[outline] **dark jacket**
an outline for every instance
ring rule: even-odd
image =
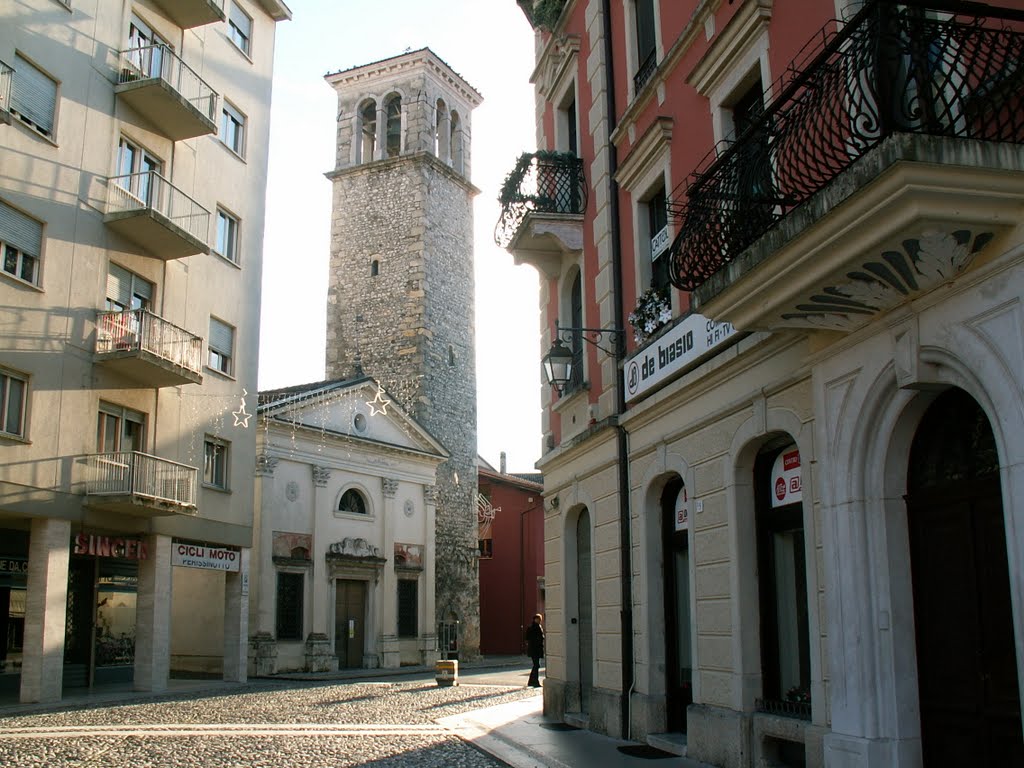
[[[527,655],[531,658],[540,658],[544,656],[544,631],[542,626],[538,623],[533,623],[526,629]]]

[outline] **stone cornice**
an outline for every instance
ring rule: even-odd
[[[380,171],[412,161],[429,164],[436,170],[461,186],[472,196],[480,195],[481,190],[476,187],[466,178],[454,170],[431,153],[426,151],[417,152],[401,155],[397,157],[376,160],[335,169],[324,174],[327,179],[333,182],[349,176],[364,174]]]
[[[474,108],[480,105],[483,100],[482,95],[427,47],[419,50],[350,69],[327,74],[324,79],[337,90],[346,90],[370,80],[417,68],[425,68],[444,83]]]

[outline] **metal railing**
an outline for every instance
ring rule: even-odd
[[[133,47],[119,52],[118,85],[142,80],[158,78],[167,83],[171,88],[212,122],[216,124],[216,112],[218,95],[202,78],[164,44],[153,44]]]
[[[587,203],[587,190],[582,159],[568,153],[539,152],[523,155],[506,180],[500,199],[502,210],[495,231],[495,241],[502,248],[508,247],[526,216],[529,212],[568,214],[583,214]]]
[[[15,70],[0,60],[0,111],[9,112],[11,108],[11,93],[14,71]]]
[[[199,241],[206,243],[209,230],[210,212],[154,170],[108,178],[107,214],[126,212],[143,212],[151,210],[161,215]]]
[[[833,21],[815,38],[778,87],[779,96],[733,141],[715,149],[687,180],[684,202],[670,206],[682,224],[670,252],[670,280],[679,289],[692,291],[774,225],[891,135],[903,133],[1016,143],[1024,142],[1024,34],[1005,25],[1010,21],[1024,21],[1024,12],[959,3],[871,0],[845,26]],[[927,15],[933,8],[950,14],[940,20]],[[989,15],[975,15],[964,8],[980,8]]]
[[[639,94],[648,81],[657,69],[656,51],[653,49],[639,67],[634,77],[634,95]]]
[[[87,462],[86,496],[135,496],[189,508],[196,508],[198,470],[193,467],[135,451],[121,451],[116,452],[88,455]]]
[[[103,353],[127,351],[144,351],[197,374],[202,374],[202,339],[144,309],[133,310],[102,312],[98,315],[97,326],[96,353]]]
[[[792,701],[777,699],[765,699],[759,698],[754,701],[756,711],[774,715],[804,720],[811,720],[812,714],[810,701]]]

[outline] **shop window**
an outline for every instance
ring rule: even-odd
[[[418,636],[418,580],[400,579],[398,583],[398,637],[403,638],[414,638]]]
[[[276,636],[278,640],[303,640],[304,574],[300,573],[278,572],[277,577],[276,614]]]

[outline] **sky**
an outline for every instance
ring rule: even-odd
[[[326,304],[330,235],[331,184],[323,175],[334,168],[337,97],[323,75],[428,46],[483,95],[483,102],[472,114],[471,182],[481,190],[474,203],[474,222],[478,435],[478,453],[497,469],[501,451],[506,452],[508,472],[529,472],[541,455],[538,274],[532,266],[515,266],[511,255],[494,244],[493,232],[500,210],[496,199],[503,179],[522,152],[536,150],[533,87],[529,82],[534,60],[534,32],[514,0],[287,0],[294,19],[277,24],[264,254],[259,384],[261,390],[319,381],[324,378]]]

